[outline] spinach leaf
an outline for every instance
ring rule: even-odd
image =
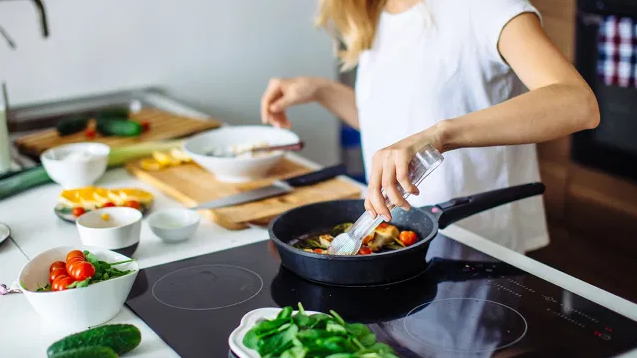
[[[359,323],[352,323],[354,324],[349,324],[346,326],[348,331],[356,337],[359,338],[367,335],[371,333],[371,332],[367,326],[363,324]]]
[[[326,325],[326,330],[329,332],[339,335],[345,335],[348,333],[345,327],[342,325],[333,321],[328,321]]]
[[[368,347],[369,347],[373,346],[376,342],[376,335],[373,333],[369,333],[371,334],[368,334],[359,338],[359,341],[363,346]]]
[[[292,313],[292,307],[284,307],[279,313],[276,318],[279,319],[286,319],[291,317]]]
[[[283,352],[280,356],[280,358],[305,358],[308,351],[308,349],[304,347],[296,346],[295,346]]]
[[[293,345],[293,340],[298,332],[298,327],[295,325],[290,325],[287,329],[277,333],[273,335],[266,340],[262,341],[265,343],[259,346],[257,350],[261,356],[265,356],[269,354],[276,354],[281,352],[289,348]]]
[[[251,330],[247,332],[242,341],[242,342],[247,348],[251,349],[256,350],[258,346],[260,341],[259,337],[254,329],[251,329]]]

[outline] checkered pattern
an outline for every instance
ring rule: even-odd
[[[601,21],[599,30],[598,51],[598,74],[606,85],[625,87],[637,87],[637,20],[627,17],[607,16]]]

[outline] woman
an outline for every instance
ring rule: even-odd
[[[438,202],[450,198],[540,180],[534,143],[544,142],[597,126],[600,120],[597,102],[588,85],[542,30],[540,13],[526,0],[321,0],[318,24],[334,32],[346,47],[339,55],[345,69],[358,65],[356,89],[321,78],[272,79],[262,99],[261,112],[263,121],[279,127],[291,127],[284,111],[291,106],[316,101],[350,125],[360,129],[368,184],[365,205],[371,216],[381,215],[390,221],[391,215],[382,198],[383,188],[393,203],[407,210],[412,206]],[[459,225],[517,251],[527,252],[549,244],[541,198],[536,197],[488,211],[461,221]],[[445,162],[416,189],[407,179],[407,165],[414,153],[428,143],[444,153]],[[414,195],[408,202],[398,195],[397,183]]]

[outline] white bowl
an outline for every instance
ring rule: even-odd
[[[153,233],[165,242],[176,242],[183,241],[191,237],[198,227],[200,220],[200,216],[196,211],[192,210],[178,208],[154,212],[147,218],[147,222]]]
[[[247,313],[242,319],[239,326],[231,333],[228,340],[231,350],[240,358],[259,358],[261,357],[257,351],[247,348],[243,343],[243,339],[246,333],[262,320],[266,319],[270,320],[276,318],[282,309],[280,308],[259,308],[261,309],[256,309]],[[321,312],[310,311],[306,311],[306,314],[311,315],[317,314]],[[299,311],[294,311],[293,314],[295,314]]]
[[[89,186],[96,182],[104,173],[107,167],[110,150],[110,146],[100,143],[75,143],[54,147],[47,150],[41,155],[41,161],[47,173],[51,179],[66,189],[79,188]],[[73,153],[85,153],[91,156],[85,158],[70,159],[67,156]]]
[[[56,261],[64,261],[67,253],[73,250],[87,250],[96,255],[99,259],[110,263],[128,260],[128,257],[111,251],[88,246],[76,247],[69,246],[50,249],[36,256],[27,263],[19,274],[19,280],[23,293],[29,302],[44,321],[53,326],[78,329],[90,327],[105,323],[117,315],[122,308],[136,278],[139,268],[137,262],[132,262],[116,266],[121,270],[136,270],[133,273],[81,288],[47,292],[36,292],[38,285],[45,286],[48,282],[50,264]]]
[[[77,226],[81,240],[84,245],[92,246],[111,250],[115,250],[127,255],[132,255],[138,245],[140,238],[142,214],[139,210],[127,207],[106,207],[87,212],[79,217],[76,221]],[[103,215],[108,215],[108,220],[104,220]]]
[[[223,148],[238,145],[248,145],[263,142],[273,145],[295,144],[300,141],[299,137],[291,131],[267,126],[228,126],[202,133],[186,141],[183,146],[184,151],[199,165],[214,174],[218,180],[226,182],[244,182],[261,178],[267,175],[269,171],[284,158],[286,152],[276,151],[263,156],[247,157],[234,157],[228,158],[205,155],[216,148]]]

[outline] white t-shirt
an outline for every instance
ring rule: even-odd
[[[527,90],[499,53],[497,45],[501,31],[508,22],[521,13],[533,12],[540,16],[527,0],[426,0],[399,14],[382,13],[372,49],[360,55],[356,84],[356,97],[366,172],[369,178],[371,159],[376,151],[432,126],[440,121],[457,117],[495,105],[523,93]],[[419,197],[410,197],[410,203],[415,206],[435,204],[452,198],[540,180],[535,145],[520,145],[483,148],[466,148],[444,153],[445,161],[421,184]],[[489,210],[460,221],[458,225],[519,252],[525,252],[548,245],[548,236],[542,199],[538,196]]]

